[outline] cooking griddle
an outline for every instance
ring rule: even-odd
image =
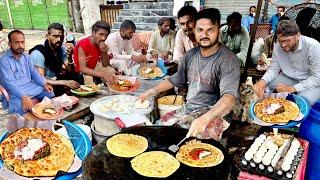
[[[107,138],[95,146],[92,151],[83,162],[83,175],[84,179],[90,179],[94,180],[103,179],[121,180],[123,179],[127,180],[132,179],[159,179],[157,178],[148,178],[140,175],[132,169],[130,160],[134,158],[123,158],[115,156],[109,153],[106,147]],[[167,152],[175,157],[175,153],[170,152],[167,148],[171,145],[179,142],[186,134],[188,130],[176,127],[160,126],[143,126],[141,127],[136,127],[125,129],[119,133],[127,133],[139,135],[146,137],[148,140],[148,149],[145,151],[151,151],[158,150]],[[231,169],[231,164],[225,150],[221,144],[216,141],[211,139],[206,140],[201,140],[202,142],[210,144],[220,149],[224,155],[224,159],[221,164],[213,167],[205,168],[200,168],[190,167],[181,163],[179,169],[173,174],[166,179],[186,179],[190,180],[211,179],[228,179]],[[183,144],[188,141],[195,138],[188,138]]]

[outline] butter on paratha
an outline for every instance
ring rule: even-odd
[[[181,146],[181,147],[176,155],[176,157],[180,162],[185,164],[191,167],[200,167],[202,168],[207,167],[211,167],[215,166],[219,164],[223,161],[224,157],[224,156],[221,150],[216,147],[206,143],[202,143],[202,142],[195,140],[194,140],[187,142],[185,145]],[[200,151],[207,152],[211,153],[201,158],[197,157],[195,157],[195,151]]]
[[[180,166],[180,164],[178,160],[168,153],[161,151],[149,151],[151,152],[146,152],[141,154],[137,156],[133,159],[131,161],[131,165],[134,171],[143,176],[150,177],[161,178],[165,178],[173,174]]]
[[[128,134],[122,133],[123,134],[119,134],[115,135],[107,140],[106,145],[109,152],[114,155],[120,157],[134,157],[141,153],[143,153],[148,147],[148,142],[146,138],[144,137],[132,134]]]
[[[272,123],[286,123],[291,120],[295,120],[299,115],[300,111],[298,105],[295,103],[291,101],[287,100],[283,98],[266,98],[256,103],[254,107],[254,111],[259,119],[265,122]],[[274,114],[270,114],[266,113],[266,108],[272,104],[279,104],[284,107],[284,111],[279,113]]]
[[[145,67],[141,67],[138,69],[138,73],[142,78],[151,79],[159,77],[162,77],[163,76],[163,72],[162,71],[159,67],[155,66],[151,67],[152,66],[148,67],[150,66],[143,66]]]
[[[75,154],[73,147],[71,143],[68,139],[63,136],[53,132],[49,130],[37,128],[22,128],[17,131],[11,134],[2,142],[0,146],[0,150],[1,156],[6,165],[8,169],[13,171],[17,174],[23,176],[30,177],[51,176],[55,176],[59,170],[66,171],[70,168],[73,163]],[[46,142],[47,142],[50,147],[50,153],[45,157],[34,160],[22,160],[14,156],[17,147],[24,141],[29,139],[41,139]]]

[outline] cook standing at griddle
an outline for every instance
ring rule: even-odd
[[[163,81],[153,88],[140,95],[139,98],[143,101],[149,97],[154,96],[158,93],[165,91],[174,87],[182,88],[183,87],[188,87],[188,91],[186,99],[186,114],[191,114],[196,111],[207,109],[204,113],[198,117],[192,120],[187,136],[196,136],[201,135],[202,138],[211,138],[220,140],[224,127],[228,127],[229,123],[225,117],[231,110],[235,103],[238,92],[240,73],[240,69],[236,55],[225,46],[219,42],[220,13],[218,9],[211,8],[200,11],[196,16],[196,26],[194,30],[195,35],[198,46],[188,51],[179,65],[178,70],[174,75]]]

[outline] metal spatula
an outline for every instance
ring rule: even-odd
[[[177,144],[173,144],[168,147],[168,149],[174,153],[176,153],[179,149],[179,145],[183,142],[189,137],[187,136],[186,136]]]

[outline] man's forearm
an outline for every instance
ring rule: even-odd
[[[102,54],[101,52],[101,58],[102,66],[105,67],[109,66],[110,65],[109,61],[109,57],[107,52],[103,52]]]
[[[103,72],[97,71],[94,70],[86,67],[82,67],[84,68],[80,68],[80,70],[83,74],[91,76],[98,77],[102,78],[103,76]]]
[[[172,88],[173,88],[173,86],[167,79],[165,80],[160,83],[155,87],[150,90],[156,91],[151,93],[155,94],[154,95],[159,93],[162,92],[163,92]]]
[[[232,109],[235,104],[236,98],[232,95],[228,94],[224,94],[213,107],[206,113],[201,116],[204,116],[207,120],[208,122],[217,118],[221,118],[228,114]]]

